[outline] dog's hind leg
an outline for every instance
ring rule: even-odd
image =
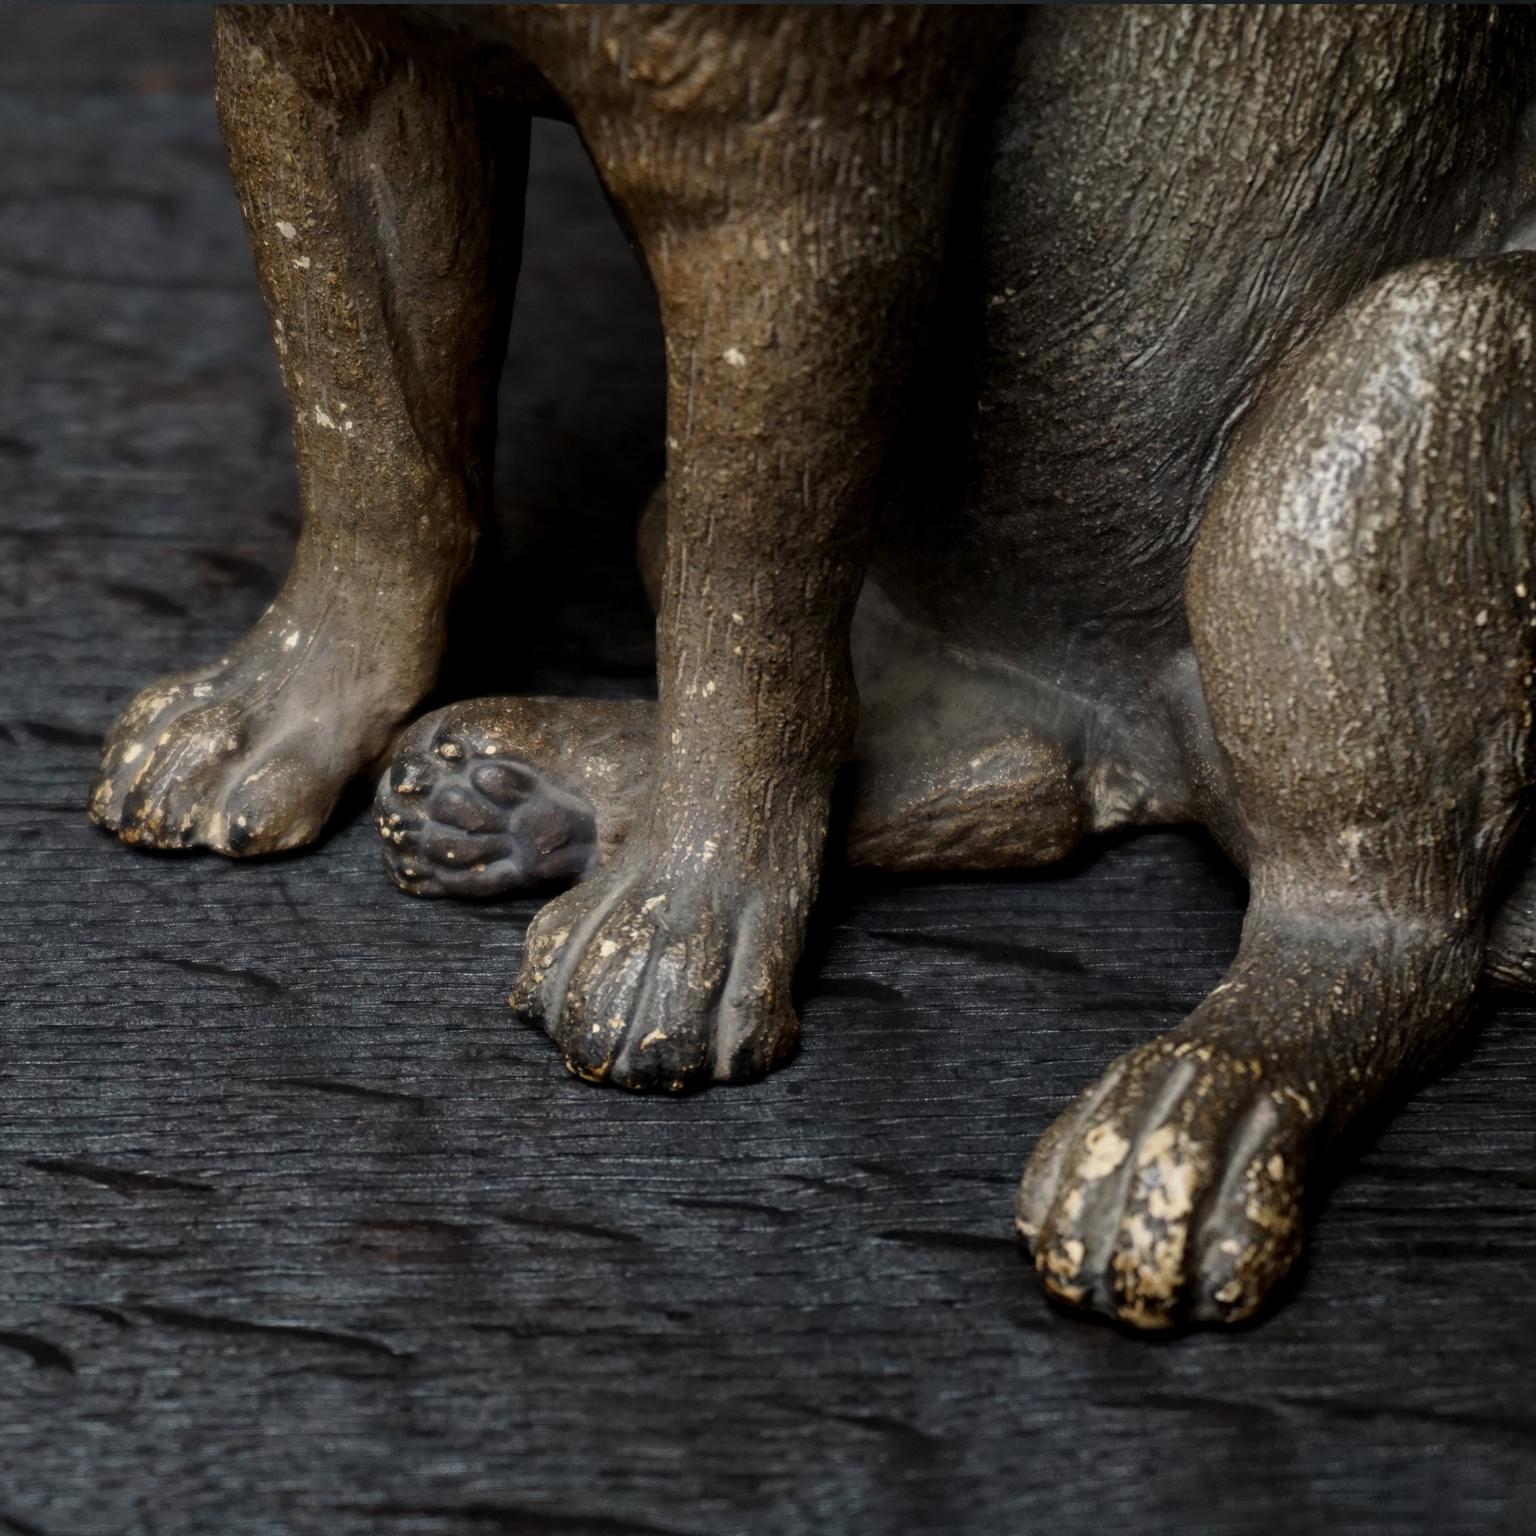
[[[391,878],[407,894],[478,899],[494,898],[591,873],[620,849],[650,790],[656,706],[648,700],[510,697],[485,697],[448,706],[413,723],[401,737],[378,788],[375,816]]]
[[[1536,991],[1536,848],[1523,848],[1513,878],[1507,882],[1498,909],[1489,926],[1484,973],[1485,980],[1492,985],[1522,991]]]
[[[216,82],[222,126],[293,415],[304,526],[290,573],[267,614],[214,665],[152,684],[131,704],[108,737],[91,801],[92,817],[130,843],[246,854],[293,848],[317,836],[349,780],[372,763],[436,677],[449,593],[468,565],[489,477],[496,387],[516,277],[527,148],[527,113],[484,102],[449,73],[394,52],[368,21],[326,8],[225,8],[216,13]]]
[[[1533,473],[1536,469],[1536,257],[1422,263],[1381,280],[1326,325],[1272,383],[1222,471],[1199,537],[1186,595],[1200,673],[1249,865],[1252,896],[1238,954],[1225,979],[1180,1028],[1123,1058],[1048,1130],[1025,1172],[1017,1214],[1048,1290],[1141,1327],[1243,1318],[1257,1308],[1300,1251],[1306,1202],[1341,1134],[1419,1075],[1467,1026],[1500,864],[1517,831],[1532,772]]]
[[[651,701],[575,698],[488,697],[448,706],[413,723],[400,739],[378,789],[375,816],[391,878],[408,894],[486,899],[592,873],[621,849],[651,789],[656,707]],[[1051,863],[1075,847],[1087,825],[1068,754],[1006,709],[1008,690],[981,673],[932,658],[860,681],[862,717],[849,768],[849,804],[841,855],[856,866],[903,872],[1020,869]]]

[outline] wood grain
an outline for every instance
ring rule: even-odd
[[[195,8],[7,9],[0,77],[0,746],[0,968],[0,1533],[463,1536],[1181,1529],[1225,1532],[1527,1530],[1536,1482],[1536,1062],[1530,1005],[1490,1000],[1477,1049],[1412,1101],[1349,1171],[1319,1222],[1310,1268],[1284,1310],[1242,1334],[1149,1344],[1047,1308],[1010,1236],[1011,1187],[1034,1136],[1112,1056],[1176,1020],[1216,981],[1236,944],[1243,889],[1201,838],[1172,832],[1100,847],[1038,879],[833,882],[817,914],[799,1059],[764,1085],[673,1100],[629,1097],[566,1080],[549,1045],[503,1006],[532,902],[480,908],[413,902],[386,885],[369,825],[356,817],[313,853],[249,866],[133,853],[88,827],[82,804],[98,738],[134,688],[158,672],[217,653],[268,601],[295,529],[286,415],[204,83],[206,18]],[[659,468],[661,362],[653,306],[568,130],[538,133],[525,269],[503,400],[499,521],[458,621],[445,698],[494,688],[634,692],[648,685],[650,625],[628,553],[633,520]]]

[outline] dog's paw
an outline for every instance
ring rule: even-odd
[[[319,835],[347,784],[379,754],[393,723],[387,704],[409,705],[411,695],[381,701],[358,690],[347,669],[316,645],[303,645],[300,630],[268,624],[258,628],[229,657],[215,666],[161,680],[139,693],[107,736],[89,804],[92,819],[128,843],[159,849],[203,848],[234,856],[272,853],[301,846]]]
[[[614,864],[542,909],[529,929],[522,970],[510,1001],[521,1014],[541,1021],[575,1075],[628,1088],[678,1090],[710,1081],[735,1081],[758,1076],[788,1056],[798,1032],[789,989],[799,937],[781,899],[716,875],[668,872],[669,862],[626,849]]]
[[[1304,1089],[1265,1075],[1263,1063],[1176,1034],[1154,1042],[1118,1061],[1057,1120],[1042,1139],[1022,1176],[1016,1219],[1046,1290],[1059,1300],[1148,1330],[1190,1322],[1236,1322],[1253,1314],[1296,1259],[1302,1244],[1303,1178],[1318,1116]]]
[[[216,673],[193,673],[154,684],[137,698],[108,737],[90,800],[91,818],[126,842],[159,849],[205,848],[229,855],[273,852],[302,845],[318,835],[349,775],[335,773],[328,750],[316,751],[318,733],[302,726],[273,732],[263,718],[261,690],[224,689]]]
[[[579,784],[506,750],[499,734],[479,732],[462,711],[443,711],[419,721],[404,734],[379,785],[374,821],[384,841],[386,866],[394,883],[409,894],[483,899],[589,873],[597,861],[596,812]]]

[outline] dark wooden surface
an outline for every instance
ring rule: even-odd
[[[1531,1530],[1536,1515],[1536,1065],[1530,1005],[1491,1001],[1475,1051],[1411,1102],[1349,1172],[1319,1222],[1309,1269],[1286,1308],[1247,1332],[1153,1344],[1059,1315],[1044,1304],[1009,1232],[1011,1187],[1034,1136],[1111,1057],[1180,1017],[1218,978],[1235,944],[1243,890],[1201,839],[1171,832],[1101,848],[1040,879],[833,882],[817,918],[798,1060],[763,1086],[669,1101],[583,1087],[503,1004],[531,903],[478,909],[411,902],[384,883],[371,827],[355,816],[320,850],[254,866],[136,854],[88,827],[82,806],[98,738],[133,689],[161,670],[215,655],[268,600],[295,530],[286,418],[207,92],[206,17],[196,10],[6,10],[0,13],[0,914],[0,1533],[622,1536],[632,1533]],[[487,570],[461,613],[446,691],[645,688],[650,637],[628,556],[629,525],[656,472],[661,380],[653,309],[570,133],[539,131],[526,267],[505,394],[500,514]]]

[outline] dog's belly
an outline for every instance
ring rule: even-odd
[[[932,370],[925,439],[876,550],[876,581],[906,615],[957,647],[991,654],[1065,697],[1093,698],[1112,713],[1166,715],[1163,682],[1194,687],[1182,598],[1184,573],[1209,491],[1233,435],[1276,363],[1373,276],[1425,256],[1496,251],[1520,224],[1525,201],[1519,140],[1530,29],[1526,16],[1464,8],[1093,8],[1035,12],[1022,30],[1010,91],[998,114],[971,220],[945,294],[947,354]]]

